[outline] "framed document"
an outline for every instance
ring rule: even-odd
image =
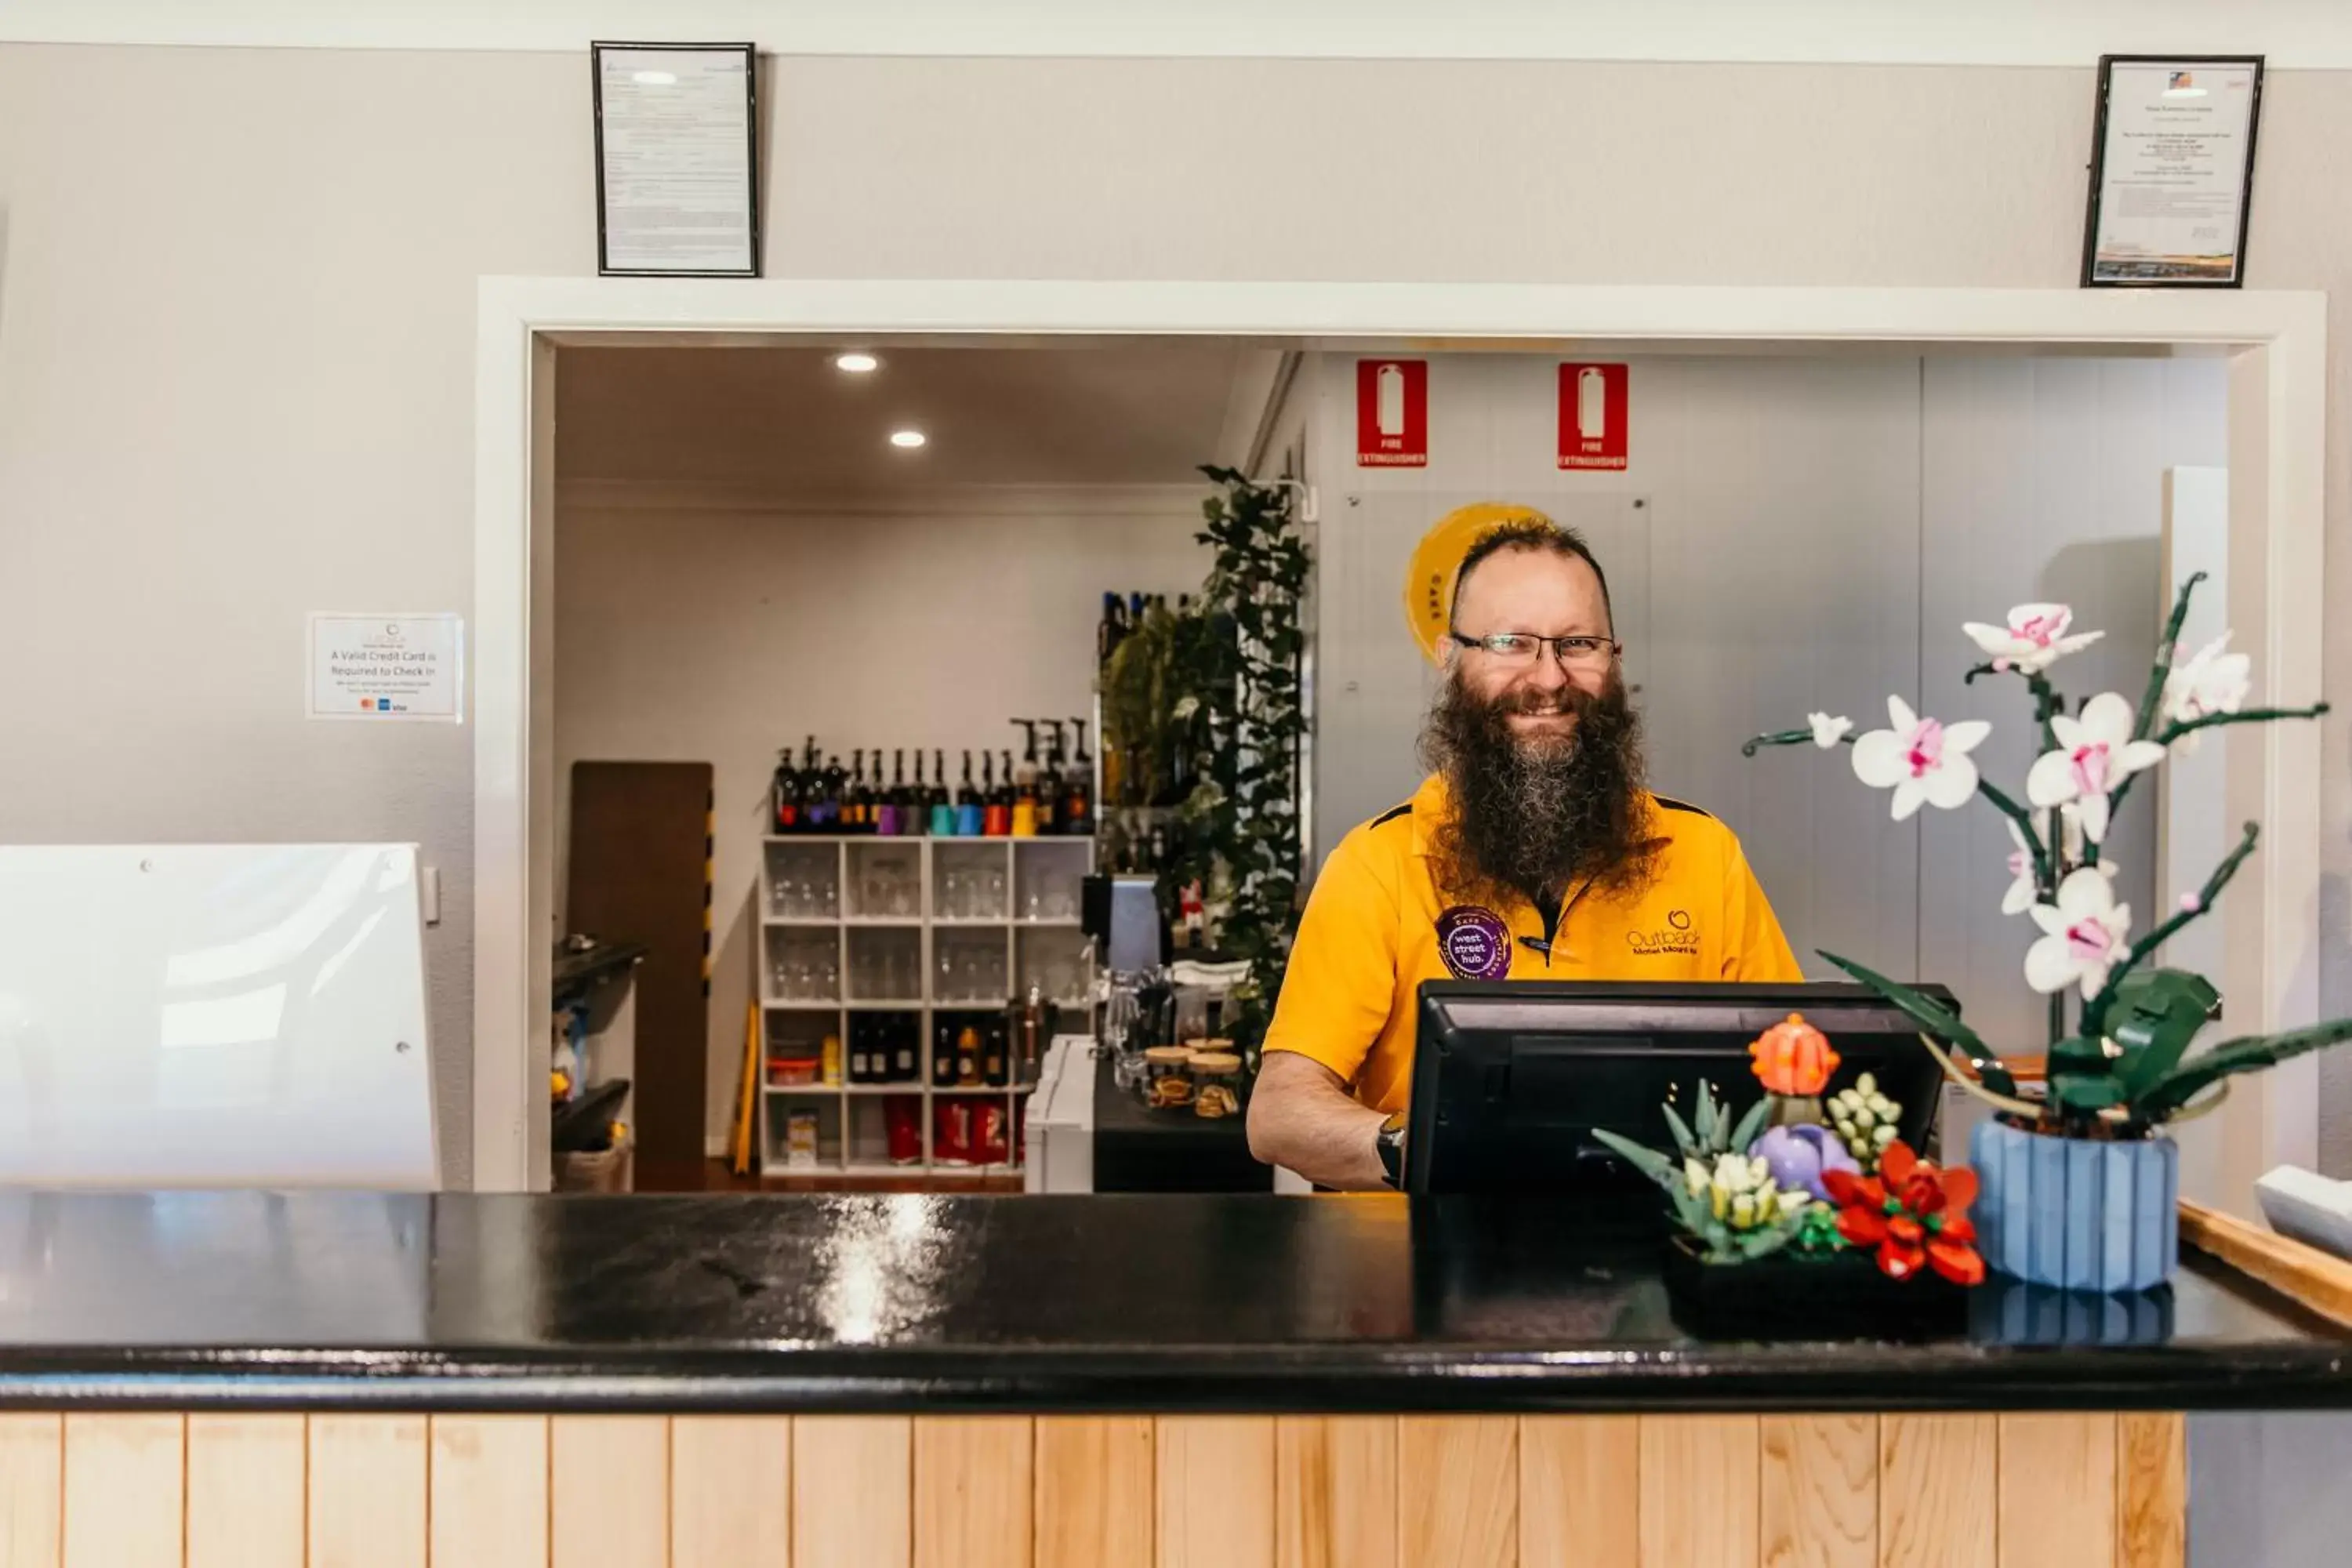
[[[2242,284],[2263,66],[2263,57],[2102,57],[2082,281],[2084,286],[2238,288]]]
[[[611,276],[758,277],[761,261],[758,214],[758,127],[754,46],[748,44],[598,43],[592,44],[600,275]]]

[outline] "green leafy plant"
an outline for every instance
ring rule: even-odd
[[[1162,909],[1171,911],[1182,887],[1201,883],[1222,957],[1249,962],[1250,976],[1234,993],[1239,1014],[1230,1021],[1237,1045],[1253,1059],[1270,1018],[1297,928],[1304,871],[1298,780],[1307,729],[1303,704],[1303,605],[1313,561],[1294,516],[1288,487],[1256,484],[1236,470],[1208,466],[1201,470],[1221,489],[1203,503],[1204,526],[1195,538],[1213,552],[1210,572],[1189,609],[1153,608],[1116,650],[1104,676],[1106,745],[1118,744],[1141,779],[1148,804],[1175,807],[1160,876]]]
[[[1850,720],[1811,714],[1807,728],[1757,735],[1742,747],[1748,756],[1769,745],[1853,746],[1854,772],[1866,784],[1893,789],[1897,821],[1929,805],[1948,809],[1979,797],[2008,819],[2017,848],[2004,913],[2031,913],[2043,934],[2026,957],[2027,982],[2050,997],[2045,1095],[2028,1100],[1986,1043],[1944,1004],[1850,959],[1824,952],[1821,956],[1903,1009],[1950,1076],[2023,1124],[2060,1135],[2135,1138],[2219,1105],[2231,1079],[2352,1037],[2352,1018],[2220,1043],[2189,1054],[2194,1037],[2219,1011],[2219,993],[2202,975],[2145,965],[2167,940],[2209,911],[2258,842],[2259,825],[2245,823],[2240,841],[2174,913],[2129,940],[2130,910],[2115,901],[2102,858],[2105,830],[2139,776],[2212,727],[2315,719],[2329,706],[2249,708],[2250,659],[2227,650],[2228,635],[2179,661],[2177,644],[2201,573],[2180,587],[2137,704],[2115,692],[2098,694],[2072,712],[2048,674],[2053,664],[2102,635],[2071,632],[2071,611],[2059,605],[2018,605],[2002,626],[1971,624],[1963,629],[1990,658],[1966,676],[2018,675],[2029,691],[2043,749],[2027,781],[2025,805],[1980,778],[1968,755],[1990,730],[1982,721],[1943,725],[1889,698],[1890,729],[1855,736]],[[2082,1001],[2070,1026],[2065,994],[2079,989]]]
[[[1746,1153],[1763,1129],[1771,1109],[1770,1099],[1759,1099],[1735,1124],[1728,1105],[1717,1101],[1710,1083],[1701,1080],[1692,1119],[1686,1121],[1670,1102],[1661,1107],[1676,1151],[1674,1156],[1636,1143],[1607,1129],[1594,1129],[1594,1136],[1665,1191],[1678,1221],[1705,1248],[1706,1262],[1734,1263],[1761,1258],[1783,1248],[1799,1236],[1804,1215],[1814,1204],[1807,1192],[1779,1190],[1765,1161]]]

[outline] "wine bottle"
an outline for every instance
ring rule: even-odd
[[[893,837],[904,831],[898,826],[898,803],[906,799],[906,752],[898,752],[898,774],[894,782],[875,790],[875,832]],[[882,775],[882,752],[875,752],[875,779]]]
[[[1035,742],[1035,721],[1013,719],[1013,723],[1024,728],[1027,742],[1021,769],[1016,776],[1012,805],[1011,832],[1013,837],[1034,837],[1037,831],[1037,755]],[[1008,752],[1008,773],[1012,769]]]
[[[927,795],[928,831],[937,837],[951,837],[958,832],[957,810],[947,783],[943,748],[934,748],[934,778]]]
[[[1005,783],[1000,786],[996,780],[993,753],[983,751],[983,834],[988,837],[1003,837],[1011,833],[1011,754],[1005,751]]]
[[[772,799],[772,834],[782,835],[794,834],[799,828],[799,809],[797,774],[793,763],[791,748],[787,747],[782,753],[773,775]]]
[[[1037,832],[1042,836],[1057,836],[1061,830],[1059,816],[1063,789],[1062,768],[1064,758],[1061,721],[1042,719],[1037,723],[1049,731],[1043,762],[1034,786],[1037,804]]]
[[[982,1044],[979,1032],[975,1026],[967,1022],[958,1036],[956,1047],[957,1084],[961,1087],[977,1087],[981,1085],[981,1059]]]
[[[952,1088],[957,1080],[957,1057],[951,1026],[942,1018],[936,1025],[933,1038],[930,1079],[934,1088]]]
[[[819,753],[813,735],[806,738],[803,762],[796,774],[795,784],[798,805],[799,830],[804,833],[821,832],[825,830],[821,813],[821,790],[822,777]]]
[[[963,752],[962,778],[956,798],[954,832],[960,837],[976,837],[982,833],[983,826],[983,815],[980,798],[974,788],[972,774],[972,753],[969,748]]]
[[[919,1019],[913,1015],[898,1017],[893,1028],[890,1081],[901,1083],[920,1081],[918,1057],[919,1039]]]
[[[1102,595],[1103,605],[1102,615],[1097,628],[1097,658],[1098,667],[1107,665],[1127,634],[1123,606],[1119,595],[1112,591]]]
[[[836,755],[828,755],[817,786],[819,797],[818,811],[824,833],[838,833],[843,831],[843,788],[846,774]]]
[[[1000,1017],[991,1020],[987,1027],[982,1048],[982,1079],[990,1087],[1005,1087],[1009,1081],[1007,1067],[1006,1033],[1004,1021]]]
[[[1089,836],[1095,831],[1093,814],[1092,760],[1087,753],[1086,740],[1087,720],[1074,717],[1070,721],[1075,730],[1076,749],[1066,775],[1061,819],[1062,831],[1068,836]]]

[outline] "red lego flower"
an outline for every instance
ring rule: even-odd
[[[1944,1169],[1920,1160],[1899,1140],[1882,1152],[1877,1177],[1859,1177],[1845,1172],[1823,1172],[1823,1184],[1840,1207],[1838,1229],[1852,1246],[1874,1247],[1880,1269],[1896,1279],[1910,1279],[1924,1264],[1955,1283],[1969,1287],[1981,1281],[1986,1268],[1974,1246],[1975,1231],[1964,1213],[1978,1193],[1975,1173],[1966,1168]]]

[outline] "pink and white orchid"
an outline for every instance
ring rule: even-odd
[[[2189,722],[2221,713],[2237,713],[2251,691],[2251,658],[2247,654],[2226,651],[2231,634],[2226,631],[2183,663],[2176,664],[2168,675],[2162,697],[2162,712],[2169,723]],[[2193,732],[2176,742],[2185,751],[2193,749],[2200,737]]]
[[[2032,856],[2024,836],[2013,819],[2002,818],[2014,846],[2007,862],[2013,879],[2003,898],[2001,911],[2006,917],[2023,912],[2034,906],[2038,896]],[[2061,811],[2061,845],[2057,852],[2061,869],[2080,861],[2084,840],[2078,812],[2070,806]],[[2096,868],[2112,881],[2119,873],[2118,864],[2104,858]]]
[[[2098,631],[2068,635],[2072,618],[2071,606],[2056,604],[2026,604],[2011,608],[2003,627],[1971,622],[1963,624],[1963,631],[1995,661],[1996,667],[2032,674],[2045,669],[2057,659],[2098,641],[2105,634]]]
[[[2111,880],[2097,868],[2084,868],[2070,874],[2059,887],[2056,905],[2035,904],[2032,915],[2045,934],[2030,948],[2024,964],[2029,985],[2039,994],[2051,994],[2077,984],[2084,998],[2095,996],[2128,948],[2124,937],[2129,924],[2129,906],[2115,902]]]
[[[2072,804],[2079,812],[2084,835],[2093,843],[2103,841],[2110,819],[2109,794],[2130,775],[2158,764],[2166,753],[2161,744],[2132,739],[2136,718],[2131,703],[2118,693],[2107,692],[2090,699],[2078,715],[2053,715],[2051,725],[2059,747],[2040,756],[2029,773],[2026,790],[2032,805],[2045,809]]]
[[[1967,721],[1948,725],[1916,715],[1899,697],[1890,696],[1887,706],[1892,728],[1865,733],[1854,742],[1853,763],[1856,776],[1868,786],[1894,789],[1892,814],[1895,820],[1906,820],[1926,804],[1944,809],[1955,809],[1977,793],[1979,772],[1968,754],[1990,734],[1990,725],[1983,721]]]
[[[1814,743],[1822,750],[1833,749],[1853,728],[1853,721],[1849,718],[1832,716],[1825,712],[1814,711],[1807,715]]]

